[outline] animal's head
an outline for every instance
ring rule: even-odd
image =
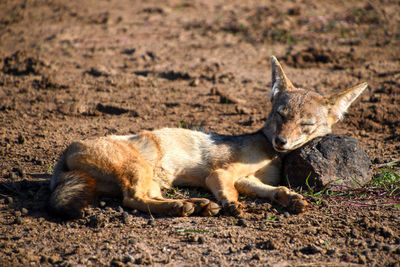
[[[272,55],[271,59],[272,65],[272,83],[271,96],[272,108],[263,130],[276,151],[281,152],[286,152],[300,147],[314,138],[325,135],[331,132],[332,125],[342,118],[344,114],[352,103],[367,87],[367,83],[363,83],[340,93],[324,96],[312,91],[300,88],[296,88],[286,76],[280,64],[276,58]]]

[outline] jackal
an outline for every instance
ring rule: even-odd
[[[74,142],[64,151],[56,165],[51,180],[51,194],[49,202],[50,209],[60,216],[70,218],[81,217],[83,208],[99,196],[120,197],[124,207],[152,213],[179,216],[187,216],[193,214],[208,216],[217,214],[221,208],[218,204],[204,198],[178,199],[167,199],[163,197],[162,190],[177,186],[195,186],[209,189],[220,204],[232,214],[237,215],[241,213],[242,205],[237,201],[240,193],[268,199],[281,205],[296,213],[306,211],[308,204],[301,195],[283,186],[277,186],[280,182],[281,159],[284,154],[299,147],[314,138],[331,132],[331,126],[340,120],[350,105],[367,87],[367,83],[363,83],[343,92],[324,97],[317,93],[306,89],[296,88],[286,76],[276,57],[271,57],[272,67],[272,89],[270,95],[272,108],[263,127],[255,133],[233,136],[199,132],[195,130],[166,128],[152,131],[144,131],[134,136],[110,136]]]

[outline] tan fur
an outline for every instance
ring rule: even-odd
[[[332,125],[340,119],[350,105],[368,85],[362,84],[344,92],[325,97],[311,91],[295,87],[286,76],[276,58],[272,56],[272,88],[271,93],[272,109],[263,128],[252,134],[237,136],[227,136],[182,129],[167,128],[151,131],[145,131],[135,136],[112,136],[74,142],[64,152],[56,166],[51,182],[52,194],[50,198],[50,206],[59,214],[73,217],[79,213],[81,208],[75,203],[88,204],[94,195],[120,196],[124,206],[146,212],[183,216],[192,214],[207,215],[216,215],[220,209],[218,205],[206,199],[193,199],[181,200],[165,199],[162,195],[163,189],[181,185],[202,187],[210,190],[221,205],[233,214],[240,214],[242,206],[238,201],[239,193],[270,199],[295,212],[305,211],[308,205],[302,196],[284,187],[277,187],[280,181],[280,168],[282,152],[286,152],[297,148],[314,138],[329,133]],[[84,190],[89,190],[85,200]]]

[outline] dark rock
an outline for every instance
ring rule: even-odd
[[[306,180],[309,175],[308,184],[316,190],[320,190],[330,183],[336,181],[340,184],[355,186],[366,184],[370,179],[370,171],[371,161],[363,149],[359,146],[357,141],[350,137],[332,134],[323,137],[317,138],[311,141],[302,147],[295,150],[290,153],[284,158],[283,167],[283,180],[289,182],[292,187],[302,186],[304,189],[306,186]]]

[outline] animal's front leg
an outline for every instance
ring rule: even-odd
[[[222,170],[217,170],[212,172],[206,179],[206,185],[212,192],[217,199],[222,205],[224,209],[228,210],[232,215],[240,215],[242,211],[242,205],[238,202],[238,198],[239,194],[234,185],[235,178],[233,174],[228,171],[220,169]]]
[[[282,186],[273,186],[262,183],[259,179],[253,176],[241,178],[235,182],[235,186],[240,193],[269,199],[287,208],[293,212],[298,213],[304,212],[308,208],[308,204],[306,200],[304,200],[303,196],[295,192],[290,190],[286,187]]]

